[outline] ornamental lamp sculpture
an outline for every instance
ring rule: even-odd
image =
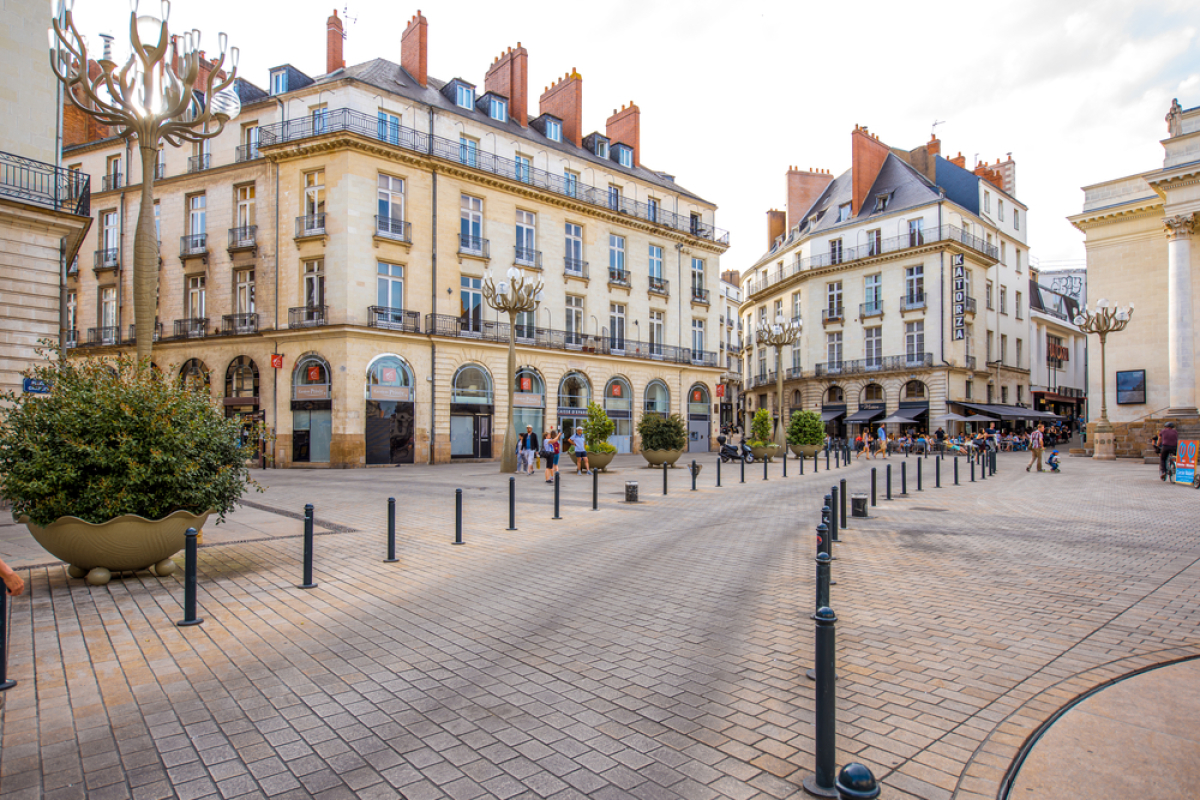
[[[494,281],[490,269],[485,275],[482,287],[484,299],[490,307],[509,316],[509,342],[507,372],[508,378],[507,400],[508,404],[506,432],[504,438],[500,473],[515,473],[517,469],[517,456],[516,452],[517,436],[515,429],[514,392],[516,375],[515,342],[516,318],[518,314],[535,311],[543,298],[543,283],[537,279],[529,280],[514,266],[507,271],[507,280]]]
[[[137,358],[148,363],[151,356],[158,280],[158,241],[154,221],[153,183],[160,139],[178,148],[184,142],[202,142],[220,134],[229,120],[239,115],[242,106],[237,92],[229,88],[237,77],[238,47],[229,48],[226,33],[219,33],[219,57],[202,79],[200,70],[211,65],[202,62],[198,29],[172,38],[168,31],[169,0],[161,1],[161,18],[150,14],[138,14],[138,0],[131,0],[130,35],[132,54],[122,67],[113,62],[108,47],[97,64],[99,74],[90,78],[88,46],[75,25],[72,13],[74,0],[63,0],[48,32],[50,64],[71,103],[102,124],[116,129],[118,136],[138,141],[142,164],[142,192],[134,246],[134,305]],[[231,69],[227,76],[223,70],[228,59]]]
[[[1101,412],[1094,429],[1094,450],[1093,459],[1098,460],[1116,460],[1115,436],[1113,428],[1107,417],[1106,338],[1111,333],[1124,330],[1132,317],[1134,307],[1132,301],[1127,308],[1121,308],[1101,297],[1096,303],[1093,311],[1086,306],[1076,315],[1073,321],[1084,333],[1099,335],[1101,350],[1101,395],[1102,401]]]
[[[786,427],[783,411],[783,375],[781,355],[783,346],[794,344],[800,336],[802,325],[799,321],[786,320],[782,314],[778,314],[773,325],[768,325],[764,319],[756,330],[756,342],[760,345],[771,345],[775,347],[776,359],[776,387],[778,410],[778,418],[775,438],[781,448],[786,448]]]

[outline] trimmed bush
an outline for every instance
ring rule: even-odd
[[[602,407],[594,402],[590,402],[587,411],[587,418],[583,425],[585,441],[587,451],[597,453],[615,453],[617,448],[608,442],[615,429],[615,424],[610,420]]]
[[[770,412],[765,408],[760,407],[753,416],[750,427],[750,438],[746,443],[752,447],[761,447],[771,445],[772,418]]]
[[[787,440],[790,445],[802,446],[809,445],[823,445],[825,440],[825,427],[818,413],[808,410],[800,410],[793,412],[788,428]]]
[[[647,414],[642,416],[638,424],[638,433],[641,438],[641,444],[642,450],[684,450],[687,446],[687,434],[685,425],[679,414],[673,414],[665,418],[656,414]]]

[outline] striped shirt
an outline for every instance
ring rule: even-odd
[[[1030,439],[1030,447],[1033,449],[1039,449],[1043,448],[1043,433],[1039,430],[1035,429],[1032,433]]]

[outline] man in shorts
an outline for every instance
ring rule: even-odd
[[[569,439],[573,446],[577,461],[577,474],[588,474],[590,471],[583,428],[577,426],[575,435]]]

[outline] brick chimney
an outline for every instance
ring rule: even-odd
[[[428,61],[428,22],[418,9],[416,16],[411,19],[402,36],[401,66],[424,88],[428,85],[427,65]]]
[[[344,37],[344,30],[342,22],[334,9],[332,14],[327,21],[327,32],[326,75],[346,66],[343,55]]]
[[[833,180],[833,176],[826,170],[800,170],[792,165],[787,172],[787,228],[790,229],[802,220],[803,216]]]
[[[515,49],[511,47],[494,61],[485,76],[485,91],[502,95],[509,100],[509,117],[523,127],[528,127],[528,53],[519,41]]]
[[[606,121],[606,134],[612,143],[623,143],[633,148],[633,167],[640,167],[640,109],[631,101],[627,107],[623,105],[619,111],[615,109],[612,116]]]
[[[947,160],[951,163],[961,168],[965,168],[966,159],[960,150],[958,155]]]
[[[1000,172],[991,165],[985,162],[981,162],[974,168],[973,173],[1000,189],[1004,190],[1004,181]],[[999,159],[996,165],[994,166],[999,166]]]
[[[539,101],[539,114],[550,114],[563,120],[563,139],[579,147],[582,141],[582,76],[573,68],[564,77],[546,88]]]
[[[768,251],[774,247],[776,239],[785,234],[787,228],[785,211],[772,209],[767,211],[768,239],[768,243],[767,247]]]
[[[856,125],[852,135],[852,214],[858,214],[867,200],[870,191],[890,151],[891,150],[866,128]]]

